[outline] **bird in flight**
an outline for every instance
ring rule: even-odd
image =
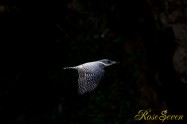
[[[107,59],[103,59],[101,60],[90,62],[85,63],[77,66],[71,67],[66,67],[62,69],[73,69],[78,70],[79,77],[78,80],[78,91],[80,95],[81,93],[81,95],[87,92],[91,92],[92,91],[97,87],[99,82],[100,82],[101,79],[104,74],[104,68],[111,65],[119,63],[120,62],[112,61]]]

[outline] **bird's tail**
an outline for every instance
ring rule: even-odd
[[[62,69],[78,69],[75,67],[65,67]]]

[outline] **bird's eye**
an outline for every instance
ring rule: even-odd
[[[109,59],[108,61],[107,59],[106,63],[110,63]]]

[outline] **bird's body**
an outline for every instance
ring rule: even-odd
[[[93,61],[95,62],[89,62],[73,67],[66,67],[63,69],[81,69],[87,67],[85,68],[90,68],[91,70],[89,71],[93,71],[97,68],[101,68],[102,67],[102,63],[98,61]],[[103,67],[104,67],[104,66],[103,65]]]
[[[88,62],[74,67],[67,67],[63,69],[74,69],[78,70],[79,75],[78,84],[78,88],[79,94],[84,94],[86,92],[90,92],[94,90],[98,85],[98,84],[102,77],[104,73],[104,69],[102,68],[109,66],[113,64],[115,64],[118,62],[107,60],[108,59],[105,59],[101,60],[92,62]]]

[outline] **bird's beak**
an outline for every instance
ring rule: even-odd
[[[113,64],[119,64],[121,62],[113,61]]]

